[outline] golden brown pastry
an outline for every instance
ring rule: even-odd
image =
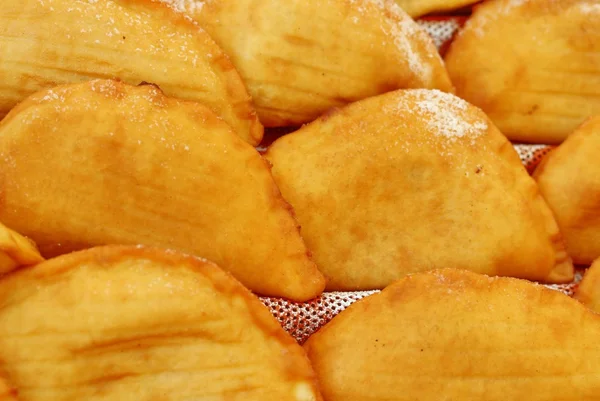
[[[586,271],[582,280],[576,289],[574,297],[593,311],[600,313],[600,259],[597,259]]]
[[[272,173],[284,197],[294,208],[305,240],[318,266],[328,279],[328,290],[350,290],[382,288],[409,273],[446,267],[462,268],[492,275],[502,275],[552,282],[567,282],[573,279],[573,267],[566,253],[554,218],[511,145],[480,110],[452,95],[430,90],[402,90],[361,101],[332,112],[291,134],[278,139],[269,149],[266,155],[273,165]]]
[[[130,84],[138,84],[143,81],[158,84],[167,95],[204,103],[231,125],[239,136],[254,146],[260,142],[263,132],[245,87],[234,67],[224,53],[204,31],[157,1],[147,0],[3,0],[0,12],[0,119],[14,106],[34,92],[60,84],[84,81],[94,78],[118,78]]]
[[[479,0],[395,0],[398,5],[409,15],[414,18],[428,14],[438,12],[445,12],[455,10],[479,2]]]
[[[208,261],[156,249],[110,246],[66,255],[0,279],[0,379],[19,401],[33,401],[161,400],[168,401],[197,400],[264,401],[269,400],[321,401],[312,368],[303,350],[282,328],[260,301],[230,276]],[[7,391],[0,382],[0,394]]]
[[[0,159],[4,161],[0,174],[0,189],[3,201],[0,205],[0,220],[37,242],[43,255],[50,256],[103,244],[144,244],[173,248],[208,258],[229,271],[247,287],[261,294],[306,300],[316,296],[324,289],[324,279],[308,255],[289,205],[284,201],[270,173],[268,165],[252,147],[237,137],[229,126],[201,104],[167,98],[154,86],[135,87],[112,81],[92,81],[37,93],[19,105],[0,124]]]
[[[567,251],[576,264],[589,264],[600,256],[600,165],[597,158],[600,153],[600,115],[588,120],[575,131],[566,141],[544,158],[536,170],[534,176],[538,183],[540,190],[553,212],[555,216],[566,243]]]
[[[201,24],[230,57],[243,78],[253,99],[261,121],[266,126],[296,126],[313,120],[330,108],[399,88],[436,88],[448,91],[453,89],[442,61],[430,37],[391,0],[211,0],[207,1],[185,0],[162,0],[180,11],[185,11]]]
[[[566,295],[526,281],[509,278],[491,278],[466,271],[446,269],[406,277],[383,291],[357,302],[341,313],[308,340],[305,347],[318,377],[324,401],[410,401],[467,400],[590,401],[597,400],[600,393],[600,317]]]
[[[7,273],[19,267],[33,265],[42,262],[44,259],[40,254],[34,242],[5,226],[4,224],[0,223],[0,275]],[[0,395],[2,391],[0,386]]]
[[[477,7],[469,21],[453,43],[445,59],[448,70],[459,96],[482,108],[503,133],[511,140],[538,143],[560,143],[580,124],[589,116],[600,113],[600,22],[600,0],[490,0]]]

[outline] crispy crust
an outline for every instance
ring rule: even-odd
[[[520,142],[553,144],[562,142],[571,132],[589,116],[600,113],[600,100],[596,95],[600,90],[597,80],[589,78],[600,73],[596,60],[600,52],[600,32],[597,21],[600,16],[600,7],[584,0],[549,1],[545,0],[491,0],[477,6],[471,17],[452,44],[445,58],[447,68],[459,96],[483,109],[490,118],[509,139]]]
[[[304,238],[321,270],[328,277],[328,290],[365,290],[381,288],[408,273],[450,266],[488,274],[518,277],[541,281],[563,283],[573,280],[574,271],[553,215],[509,142],[493,125],[482,111],[451,95],[427,90],[404,90],[366,99],[330,113],[295,132],[279,139],[268,149],[266,156],[273,165],[273,175],[284,196],[294,207]]]
[[[491,278],[466,271],[444,269],[409,276],[389,286],[381,292],[358,301],[342,312],[309,339],[304,346],[321,382],[324,398],[330,401],[356,401],[367,398],[374,400],[438,400],[441,393],[449,399],[466,400],[526,399],[536,401],[559,399],[576,401],[596,399],[600,385],[600,352],[596,341],[600,333],[600,316],[592,313],[576,301],[561,293],[527,281],[510,278]]]
[[[555,216],[566,243],[568,253],[577,264],[588,265],[600,256],[600,180],[598,179],[600,172],[596,164],[591,162],[600,148],[600,115],[588,119],[579,127],[557,148],[552,150],[542,161],[536,169],[534,176],[543,195],[553,212]]]
[[[260,294],[283,297],[298,301],[311,299],[322,292],[326,282],[312,261],[299,232],[298,224],[272,178],[267,162],[251,147],[234,134],[229,126],[202,104],[165,97],[153,84],[135,87],[119,82],[98,80],[55,88],[35,94],[15,108],[0,124],[0,155],[10,166],[0,173],[0,215],[7,224],[31,238],[39,245],[42,255],[49,257],[95,246],[110,244],[143,244],[170,247],[209,258],[231,272],[250,289]],[[63,178],[47,181],[48,167]]]
[[[202,6],[189,11],[191,16],[201,24],[228,54],[244,79],[253,98],[262,123],[269,127],[284,126],[297,126],[313,120],[330,108],[340,106],[371,96],[401,88],[435,88],[450,92],[453,88],[442,61],[430,37],[391,0],[336,0],[324,2],[319,0],[289,0],[284,2],[271,0],[205,1]],[[232,31],[231,24],[236,24],[236,30]]]
[[[286,355],[287,361],[272,367],[283,369],[280,378],[288,383],[304,383],[304,390],[314,392],[316,401],[321,400],[317,387],[317,383],[305,353],[292,337],[283,330],[264,305],[235,279],[212,263],[203,259],[168,250],[150,247],[136,247],[115,245],[95,248],[65,255],[10,274],[0,280],[0,314],[6,312],[9,305],[18,305],[24,302],[51,283],[67,282],[74,272],[86,268],[86,274],[109,274],[114,269],[121,269],[131,261],[142,274],[145,268],[156,269],[159,265],[165,272],[161,280],[172,281],[175,286],[179,285],[177,279],[189,280],[189,276],[175,272],[183,269],[204,278],[194,285],[203,286],[208,285],[213,287],[208,292],[213,297],[223,297],[232,309],[231,315],[226,314],[220,317],[224,320],[233,319],[236,314],[249,316],[255,327],[243,327],[246,331],[260,330],[265,343],[275,342],[277,346],[271,344],[263,351],[272,355],[272,347],[280,348]],[[108,343],[94,340],[91,344],[96,348],[100,346],[108,352],[114,347],[125,345],[128,335],[123,333],[123,337],[107,338]],[[0,397],[18,394],[18,388],[0,387]],[[83,357],[86,352],[92,352],[74,342],[71,347],[79,349],[78,353],[73,352],[73,358]],[[104,385],[114,391],[113,383],[119,383],[119,377],[109,377]],[[90,369],[99,369],[95,359],[91,359]],[[174,368],[173,375],[179,371],[173,366],[160,366],[167,371]],[[100,326],[97,335],[101,338],[107,335]],[[190,292],[181,299],[194,298],[195,292]],[[22,380],[22,376],[11,369],[10,371]],[[155,327],[145,322],[144,329]],[[122,322],[120,327],[127,329],[127,322]],[[154,334],[158,341],[163,341],[158,334]],[[89,299],[93,299],[95,293],[91,292]],[[232,332],[240,329],[232,326]],[[194,287],[183,287],[191,291]],[[271,383],[274,388],[279,383]],[[98,298],[97,302],[102,302],[102,298]],[[206,309],[210,309],[210,305],[206,305]],[[234,342],[231,346],[239,346]],[[2,376],[7,377],[6,371]]]
[[[7,25],[18,31],[23,23],[19,18],[38,18],[47,25],[54,19],[58,27],[47,39],[46,48],[42,50],[35,46],[21,47],[14,45],[12,36],[7,35],[0,40],[12,53],[12,59],[17,60],[18,68],[11,64],[0,64],[0,75],[3,79],[0,85],[0,116],[5,114],[17,103],[33,92],[60,84],[95,78],[120,78],[131,84],[148,81],[158,84],[168,95],[204,103],[227,121],[244,140],[253,145],[260,143],[263,135],[263,130],[242,80],[227,56],[204,30],[160,2],[152,0],[101,0],[99,5],[89,4],[85,7],[100,7],[93,17],[87,14],[89,10],[62,0],[49,0],[43,3],[31,0],[25,3],[3,4],[3,9],[10,14],[11,21]],[[144,30],[149,28],[156,43],[150,41],[148,33],[137,33],[128,27],[132,21],[121,15],[109,16],[109,7],[121,7],[137,16],[140,23],[145,21]],[[36,36],[29,26],[26,32],[31,32],[33,45],[48,33],[40,32]],[[136,50],[145,50],[146,60],[135,62]],[[165,62],[163,54],[153,54],[158,47],[171,54]],[[68,50],[72,56],[63,58],[49,55],[53,52],[59,54]],[[100,25],[90,30],[86,26],[79,32],[79,24],[86,20],[90,26]],[[77,18],[69,18],[63,24],[62,18],[73,13],[81,13]],[[94,53],[95,49],[92,45],[103,45],[102,52]],[[99,18],[110,17],[110,22],[98,23]],[[131,41],[139,43],[140,49],[135,48]],[[86,35],[91,35],[90,43],[85,42]],[[16,17],[10,12],[11,8],[15,8]],[[183,75],[191,75],[187,80],[183,80]],[[156,73],[159,64],[162,74]],[[80,37],[80,42],[75,41],[74,37]],[[43,13],[43,18],[35,13]],[[205,77],[203,81],[195,77]]]

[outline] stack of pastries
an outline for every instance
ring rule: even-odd
[[[469,6],[475,1],[343,0],[4,0],[0,12],[0,375],[0,401],[149,400],[263,401],[600,400],[600,163],[600,0],[488,0],[478,4],[442,59],[429,35],[410,17]],[[349,307],[301,345],[284,330],[257,295],[304,303],[327,291],[381,290]],[[530,177],[510,141],[556,145]],[[539,284],[573,283],[576,266],[590,266],[573,298]],[[288,131],[259,154],[266,128]]]

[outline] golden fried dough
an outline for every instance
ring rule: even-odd
[[[41,263],[44,259],[40,254],[36,246],[32,241],[7,227],[0,222],[0,275],[7,273],[19,267]],[[2,391],[0,384],[0,396]]]
[[[201,2],[194,0],[162,0],[180,11],[185,11],[201,24],[230,57],[243,78],[254,100],[261,122],[266,126],[296,126],[313,120],[330,108],[399,88],[436,88],[448,91],[453,90],[443,63],[430,37],[391,0],[213,0]]]
[[[579,284],[575,292],[575,298],[592,310],[600,314],[600,259],[597,259],[586,271],[582,280]]]
[[[212,260],[230,272],[245,285],[258,293],[304,300],[314,297],[324,289],[324,279],[308,255],[289,205],[284,201],[270,174],[268,165],[252,147],[237,137],[228,125],[201,104],[167,98],[154,86],[135,87],[112,81],[93,81],[54,89],[35,94],[12,111],[0,124],[0,189],[3,200],[0,204],[0,220],[32,239],[38,244],[43,255],[50,256],[97,245],[112,244],[147,244],[178,249]]]
[[[438,12],[445,12],[455,10],[478,2],[480,0],[395,0],[398,5],[400,5],[403,10],[413,18],[419,17],[428,14]]]
[[[156,249],[110,246],[66,255],[15,273],[0,280],[0,375],[21,401],[165,400],[193,400],[264,401],[268,400],[321,401],[312,368],[302,348],[281,327],[261,302],[230,276],[209,262]]]
[[[556,224],[548,207],[510,144],[479,109],[452,95],[430,90],[400,90],[368,99],[331,113],[274,143],[265,155],[273,164],[273,175],[284,197],[294,208],[305,240],[317,264],[328,279],[328,288],[332,290],[349,290],[382,288],[408,273],[446,267],[462,268],[492,275],[504,275],[553,282],[567,282],[573,279],[573,267],[566,253]]]
[[[408,401],[469,400],[488,401],[511,400],[546,401],[597,401],[600,393],[600,318],[566,295],[526,281],[509,278],[492,278],[466,271],[446,269],[407,277],[376,294],[357,302],[341,313],[307,341],[305,348],[317,374],[325,401]]]
[[[600,116],[590,119],[575,131],[566,141],[544,158],[536,170],[534,176],[538,183],[541,192],[554,213],[561,232],[565,240],[567,251],[575,263],[584,264],[590,264],[600,256],[600,164],[597,159],[600,152]]]
[[[580,124],[589,116],[600,113],[600,17],[600,0],[494,0],[477,7],[473,15],[452,45],[446,56],[446,65],[459,96],[482,108],[506,136],[513,140],[538,143],[560,143]]]
[[[94,78],[118,78],[134,85],[143,81],[158,84],[167,95],[204,103],[231,125],[239,136],[254,146],[260,142],[263,132],[248,94],[240,77],[227,57],[205,31],[158,2],[150,0],[3,0],[0,9],[0,48],[2,52],[0,59],[0,119],[19,102],[36,91],[64,83],[78,82]]]

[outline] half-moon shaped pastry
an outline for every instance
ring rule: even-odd
[[[400,5],[403,10],[413,18],[419,17],[428,14],[438,12],[445,12],[455,10],[478,2],[480,0],[395,0],[398,5]]]
[[[361,290],[382,288],[409,273],[446,267],[461,268],[491,275],[502,275],[551,282],[567,282],[573,279],[573,266],[566,253],[554,218],[511,145],[480,110],[452,95],[433,90],[400,90],[364,100],[328,114],[295,132],[279,139],[270,147],[266,155],[273,165],[272,173],[284,197],[294,208],[305,240],[318,266],[328,279],[328,288],[332,290]]]
[[[600,314],[600,259],[597,259],[586,271],[575,292],[574,297],[590,309]]]
[[[241,0],[231,1],[225,0],[197,1],[161,0],[181,11],[185,11],[204,28],[227,53],[243,78],[252,97],[261,121],[266,126],[296,126],[312,121],[331,107],[343,105],[366,97],[401,88],[436,88],[448,91],[453,89],[442,61],[430,37],[391,0]]]
[[[564,294],[526,281],[509,278],[491,278],[466,271],[447,269],[409,276],[388,287],[382,292],[358,301],[342,312],[309,339],[305,346],[319,380],[324,401],[415,401],[461,400],[595,401],[600,393],[600,317]]]
[[[261,294],[304,300],[314,297],[323,290],[324,280],[309,256],[289,206],[283,199],[270,173],[269,166],[252,147],[240,139],[227,124],[201,104],[167,98],[154,86],[135,87],[112,81],[92,81],[57,88],[35,94],[15,108],[0,124],[0,160],[4,161],[0,174],[0,220],[35,241],[43,255],[51,256],[98,245],[113,244],[145,244],[178,249],[216,262],[252,290]]]
[[[170,401],[197,400],[263,401],[268,400],[321,401],[312,368],[302,348],[282,328],[260,301],[229,275],[207,261],[157,249],[111,246],[69,254],[17,272],[0,279],[0,383],[0,392],[5,400],[41,401],[158,400]]]
[[[84,81],[94,78],[117,78],[134,85],[144,82],[156,83],[167,95],[203,103],[230,124],[238,135],[252,145],[258,144],[262,138],[263,130],[242,80],[225,54],[203,30],[157,1],[142,0],[3,0],[0,9],[0,119],[14,106],[34,92],[61,84]]]
[[[589,119],[582,125],[562,144],[547,155],[536,169],[534,176],[538,183],[540,190],[553,212],[555,216],[566,244],[567,251],[575,263],[582,264],[590,264],[600,256],[600,164],[597,159],[600,151],[600,115]]]
[[[0,275],[7,273],[19,267],[33,265],[42,262],[44,259],[40,254],[34,242],[0,223]],[[0,388],[0,396],[2,391]]]
[[[563,0],[559,1],[537,0],[494,0],[485,2],[476,8],[472,16],[454,42],[446,56],[446,64],[458,95],[482,109],[509,139],[535,143],[560,143],[579,125],[588,117],[600,113],[600,5],[599,0]]]

